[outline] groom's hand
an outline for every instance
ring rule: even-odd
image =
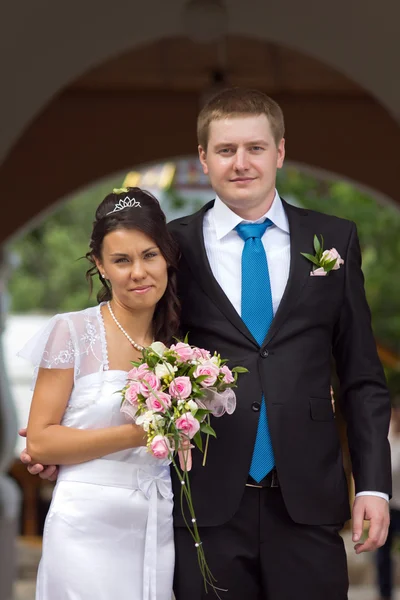
[[[57,467],[53,465],[46,466],[39,464],[31,464],[32,460],[30,456],[27,452],[26,448],[20,453],[20,459],[22,463],[27,465],[27,469],[30,474],[35,475],[39,475],[39,477],[45,480],[54,481],[57,479],[58,471]],[[20,436],[26,438],[27,432],[27,428],[23,428],[18,431]]]
[[[353,534],[352,538],[353,542],[357,542],[354,547],[356,554],[377,549],[385,543],[387,536],[390,519],[389,512],[389,503],[383,498],[367,495],[356,497],[353,506]],[[364,519],[370,521],[368,536],[364,542],[360,542],[363,531],[363,523]]]

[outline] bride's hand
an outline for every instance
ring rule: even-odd
[[[57,479],[58,472],[58,468],[54,465],[50,465],[32,464],[31,456],[27,453],[27,449],[25,448],[20,454],[20,459],[23,464],[27,465],[27,469],[30,474],[35,475],[39,475],[39,477],[45,480],[54,481]],[[18,431],[20,436],[26,438],[27,432],[27,428],[23,428]]]

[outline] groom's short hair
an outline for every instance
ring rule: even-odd
[[[263,114],[267,116],[276,145],[278,145],[280,141],[284,136],[284,118],[282,110],[278,104],[271,98],[261,91],[252,89],[232,88],[228,88],[211,97],[202,109],[199,114],[197,122],[197,131],[198,143],[203,149],[207,148],[208,142],[209,126],[212,121],[227,118],[249,116],[257,116]]]

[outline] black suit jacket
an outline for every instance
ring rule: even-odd
[[[252,406],[264,393],[277,470],[285,504],[293,521],[305,524],[342,523],[350,517],[348,494],[337,427],[330,399],[331,361],[333,352],[341,387],[341,409],[346,420],[356,491],[379,491],[391,494],[390,452],[387,437],[390,415],[390,402],[370,323],[370,312],[365,298],[360,249],[355,224],[349,221],[294,207],[283,201],[290,225],[291,259],[288,282],[281,302],[261,349],[213,276],[205,251],[203,235],[203,215],[214,203],[208,204],[195,214],[169,223],[169,227],[181,249],[179,291],[182,304],[182,333],[189,332],[189,343],[220,353],[229,360],[229,366],[242,365],[250,372],[241,376],[237,394],[237,408],[233,415],[212,420],[218,439],[210,439],[207,466],[201,467],[201,453],[195,449],[191,481],[195,510],[199,526],[214,526],[228,521],[236,512],[243,494],[251,460],[259,415]],[[310,277],[311,265],[300,252],[313,253],[313,234],[323,234],[325,248],[335,247],[345,261],[343,266],[325,277]],[[179,503],[180,484],[173,476],[175,495],[175,525],[183,525]]]

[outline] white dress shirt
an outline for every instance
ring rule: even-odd
[[[266,251],[272,296],[273,311],[275,315],[283,295],[288,280],[290,263],[290,235],[288,219],[277,190],[272,204],[266,214],[256,221],[246,221],[234,212],[217,196],[213,207],[205,213],[203,224],[203,233],[206,252],[213,275],[240,316],[241,314],[241,260],[244,242],[234,229],[240,223],[261,223],[267,218],[272,221],[273,226],[267,228],[261,239]],[[359,492],[356,496],[367,495],[373,495],[385,498],[388,502],[388,495],[380,492],[368,492]]]
[[[240,223],[248,223],[226,206],[217,196],[213,208],[206,212],[203,225],[204,237],[206,251],[213,274],[239,315],[241,314],[241,259],[244,246],[244,241],[234,229]],[[267,214],[254,222],[261,223],[268,217],[275,225],[269,227],[261,238],[267,257],[271,287],[274,316],[282,298],[288,280],[290,263],[290,240],[288,219],[279,196],[276,192],[274,201]]]

